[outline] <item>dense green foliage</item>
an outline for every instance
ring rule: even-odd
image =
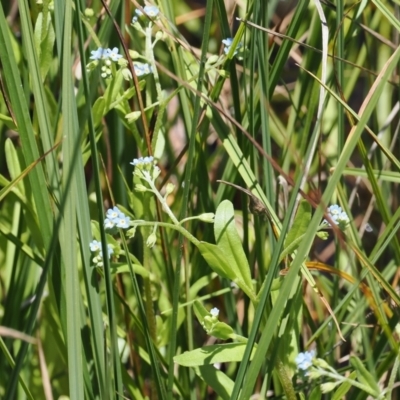
[[[399,350],[400,180],[399,1],[380,0],[362,1],[239,1],[206,0],[199,2],[161,0],[145,6],[134,1],[16,0],[0,2],[0,399],[215,399],[281,398],[292,399],[390,399],[399,397]]]

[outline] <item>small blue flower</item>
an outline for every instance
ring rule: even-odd
[[[115,225],[114,219],[112,219],[106,218],[104,222],[104,225],[105,229],[109,229],[110,230],[114,228],[116,224]]]
[[[295,360],[297,367],[297,369],[304,371],[307,371],[312,365],[312,361],[315,357],[316,352],[314,351],[316,350],[310,350],[312,351],[307,351],[299,353],[296,357]]]
[[[107,247],[108,259],[110,259],[110,257],[114,252],[114,251],[111,245],[109,244],[107,244]],[[100,256],[103,257],[103,254],[101,249],[100,252]]]
[[[112,221],[116,224],[117,228],[121,228],[124,229],[129,228],[130,224],[130,218],[123,215],[121,218],[121,216],[113,220],[115,221]]]
[[[231,46],[233,42],[233,38],[226,38],[228,39],[223,39],[222,42],[225,46],[229,47]]]
[[[140,9],[136,9],[135,12],[138,18],[139,17],[143,15],[143,13]]]
[[[145,64],[141,63],[134,63],[134,68],[136,76],[138,77],[152,73],[152,69],[150,65],[146,63]]]
[[[210,312],[211,316],[216,317],[218,317],[219,313],[219,309],[215,307],[211,309]]]
[[[124,215],[119,209],[117,206],[115,206],[111,209],[108,209],[106,215],[107,218],[111,220],[112,220],[119,217]]]
[[[119,54],[118,55],[119,51],[117,47],[115,47],[111,50],[112,49],[108,49],[105,51],[106,53],[107,58],[111,59],[112,61],[117,62],[122,56],[123,55]]]
[[[152,156],[149,156],[145,157],[141,157],[137,159],[134,159],[130,164],[134,166],[149,164],[153,164],[154,159]]]
[[[92,252],[96,252],[100,250],[101,248],[101,242],[96,241],[98,240],[94,240],[88,245],[90,245],[90,249]]]
[[[160,11],[159,11],[158,7],[154,6],[145,6],[144,9],[145,13],[150,17],[152,18],[156,18],[159,14]]]
[[[348,224],[349,224],[350,220],[347,214],[343,211],[341,207],[337,205],[330,205],[332,206],[328,207],[327,212],[335,224],[339,226],[340,229],[345,229]],[[329,222],[325,219],[324,218],[323,223],[328,225],[331,226]]]
[[[100,46],[97,50],[91,51],[91,55],[92,54],[90,58],[92,60],[99,60],[103,59],[104,53],[107,51],[101,47]]]
[[[227,54],[230,52],[231,46],[233,42],[233,38],[226,38],[228,39],[223,39],[222,42],[225,46],[224,51],[225,54]],[[242,45],[243,44],[239,43],[236,48],[233,54],[235,56],[238,52]]]
[[[130,227],[130,218],[126,216],[123,212],[122,213],[116,205],[112,209],[108,209],[106,214],[106,218],[104,222],[105,229],[113,230],[115,227],[125,229]]]

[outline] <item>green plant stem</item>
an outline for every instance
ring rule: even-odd
[[[287,399],[290,400],[295,400],[297,399],[295,390],[294,389],[292,382],[288,375],[284,365],[278,356],[277,355],[276,360],[277,366],[276,371],[278,375]]]
[[[201,242],[197,239],[189,232],[183,227],[179,225],[175,225],[170,223],[166,223],[157,221],[155,221],[133,220],[132,224],[138,227],[143,226],[154,226],[156,225],[173,229],[177,231],[183,235],[185,237],[193,244],[197,246],[197,245]]]

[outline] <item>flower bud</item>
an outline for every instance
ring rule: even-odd
[[[158,30],[155,36],[155,40],[162,40],[164,35],[163,33],[164,32],[160,30],[159,32]]]
[[[314,360],[314,364],[319,367],[329,370],[331,368],[329,364],[324,360],[320,358],[315,358]]]
[[[330,382],[324,383],[320,385],[320,390],[321,388],[322,393],[327,393],[333,390],[339,383],[340,385],[340,381],[336,382]]]
[[[88,18],[92,17],[94,16],[94,12],[92,8],[86,8],[84,11],[84,15]]]
[[[316,233],[317,236],[323,240],[327,240],[329,236],[328,232],[322,231],[320,231]]]
[[[147,247],[151,248],[156,244],[157,238],[155,233],[153,233],[155,232],[151,233],[147,239],[146,243]]]
[[[129,54],[132,59],[136,59],[140,57],[140,55],[137,51],[133,50],[129,50]]]
[[[125,115],[125,117],[128,121],[129,122],[133,122],[140,118],[141,114],[141,112],[139,111],[135,111],[130,113],[129,113]]]
[[[171,194],[171,192],[172,194],[175,188],[175,185],[171,183],[168,183],[166,187],[165,195],[167,196]]]
[[[128,238],[133,238],[135,236],[136,230],[136,226],[134,226],[126,232]]]
[[[214,223],[215,214],[213,213],[204,213],[199,216],[198,219],[204,222],[210,223]]]
[[[156,166],[154,166],[152,174],[152,178],[154,182],[157,179],[161,172],[160,168]]]
[[[136,184],[134,190],[138,192],[145,192],[149,190],[143,185],[141,184]]]

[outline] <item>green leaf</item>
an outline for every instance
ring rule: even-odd
[[[234,383],[226,374],[211,365],[207,365],[205,366],[201,366],[195,369],[196,373],[219,395],[222,399],[229,400],[233,387]]]
[[[35,43],[36,48],[39,60],[41,75],[43,82],[50,68],[51,64],[53,60],[53,49],[55,41],[55,34],[51,19],[51,15],[48,11],[43,13],[39,12],[36,22],[34,31]]]
[[[223,322],[217,322],[210,333],[210,335],[219,339],[224,340],[233,339],[237,336],[236,335],[232,327],[227,324]]]
[[[105,108],[105,101],[104,97],[99,97],[95,102],[92,109],[94,126],[96,127],[99,126],[104,115],[106,113]]]
[[[340,385],[336,391],[332,396],[332,400],[339,400],[343,399],[346,393],[352,388],[352,384],[349,382],[345,381]],[[357,373],[358,372],[354,371],[347,377],[352,380],[356,379]]]
[[[255,299],[255,295],[251,287],[248,287],[240,275],[236,270],[232,268],[228,261],[229,257],[221,248],[216,245],[211,244],[206,242],[200,242],[197,246],[200,252],[210,267],[220,276],[226,278],[235,282],[252,300]]]
[[[309,400],[320,400],[322,396],[322,395],[321,391],[320,386],[316,386],[311,392],[310,395]]]
[[[211,268],[220,276],[226,278],[230,280],[235,280],[236,276],[233,271],[227,263],[226,261],[225,254],[218,246],[210,243],[205,242],[201,242],[198,246],[199,251],[206,261]]]
[[[357,377],[360,382],[361,383],[368,387],[372,389],[372,391],[376,393],[374,396],[378,397],[380,393],[380,390],[373,375],[366,369],[363,363],[359,358],[355,356],[351,356],[350,358],[350,362],[353,367],[356,371],[357,373]]]
[[[248,287],[252,288],[252,282],[250,272],[250,268],[245,254],[243,249],[241,240],[237,231],[234,218],[234,209],[232,203],[226,199],[220,203],[216,211],[214,226],[215,236],[218,247],[225,253],[227,263],[236,275],[242,279]]]
[[[205,317],[210,315],[210,313],[203,305],[200,301],[196,300],[193,304],[193,308],[196,316],[200,323],[202,323]]]
[[[285,241],[284,247],[286,248],[288,247],[305,233],[308,227],[309,223],[311,219],[311,205],[306,200],[302,200],[299,205],[295,218],[293,225],[288,234]]]
[[[174,357],[174,362],[182,366],[189,367],[193,367],[207,365],[211,365],[215,363],[234,362],[240,362],[242,359],[246,345],[245,343],[229,343],[227,344],[222,344],[207,346],[190,351],[185,352],[182,354]],[[253,347],[252,357],[255,351]]]
[[[126,263],[111,263],[111,270],[112,274],[114,274],[129,273],[130,271],[129,265]],[[148,278],[151,276],[150,275],[149,271],[142,266],[138,264],[132,264],[133,269],[135,273],[143,277],[144,278]]]
[[[17,129],[17,127],[14,122],[14,120],[10,117],[0,113],[0,121],[4,122],[6,126],[10,129],[15,130]]]
[[[376,178],[380,180],[385,181],[396,183],[400,183],[400,173],[392,171],[380,170],[373,169],[372,171],[371,171]],[[355,168],[346,168],[342,171],[343,175],[348,175],[353,176],[362,177],[366,179],[368,178],[368,174],[366,170],[365,169]]]

